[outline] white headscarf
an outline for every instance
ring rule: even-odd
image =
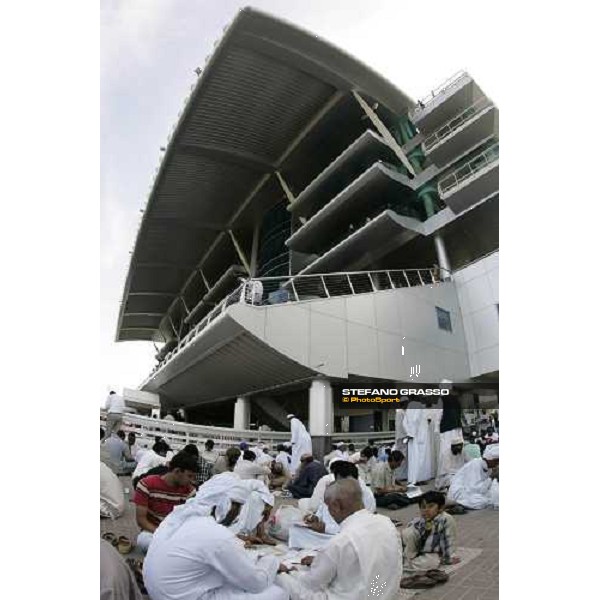
[[[210,516],[215,508],[215,518],[218,523],[223,520],[231,508],[231,502],[245,503],[250,495],[250,489],[240,480],[234,476],[212,478],[200,486],[195,496],[189,499],[182,505],[177,506],[160,524],[157,533],[160,529],[161,537],[169,538],[188,518],[194,516],[205,517]]]
[[[240,483],[245,486],[248,492],[248,497],[236,519],[229,528],[235,533],[251,534],[263,519],[263,512],[265,509],[265,505],[274,506],[274,496],[269,492],[268,488],[262,481],[256,480],[241,480]]]
[[[499,444],[492,444],[487,446],[486,445],[482,458],[485,459],[492,460],[499,459]]]

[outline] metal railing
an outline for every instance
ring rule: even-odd
[[[436,284],[441,282],[443,278],[439,267],[432,268],[329,273],[308,275],[265,277],[246,280],[216,306],[196,325],[180,341],[154,368],[144,383],[169,362],[204,330],[224,313],[228,307],[239,302],[254,306],[272,305],[360,294],[401,288]],[[445,273],[447,279],[451,274]]]
[[[466,109],[437,129],[424,140],[423,146],[427,152],[440,143],[454,132],[460,127],[492,105],[491,101],[487,97],[482,97]]]
[[[426,96],[418,100],[417,105],[414,109],[416,113],[423,110],[434,98],[456,83],[456,82],[465,77],[469,77],[468,73],[462,70],[456,73],[443,82],[442,84],[433,90]]]
[[[473,176],[485,167],[498,161],[499,157],[499,144],[496,143],[458,168],[450,174],[439,181],[438,186],[439,196],[443,196],[466,180]]]
[[[147,448],[151,448],[157,436],[165,439],[174,452],[181,451],[186,444],[194,444],[203,446],[207,439],[212,439],[215,443],[215,450],[220,453],[224,453],[229,447],[236,446],[243,440],[252,445],[261,443],[272,450],[279,444],[290,440],[291,432],[252,430],[245,430],[201,425],[156,419],[140,415],[126,414],[123,417],[123,428],[126,433],[135,431],[138,444]],[[331,435],[333,442],[343,441],[356,444],[357,448],[361,448],[366,445],[368,439],[373,439],[379,442],[393,441],[395,435],[393,431],[381,432],[339,432]],[[106,413],[101,410],[100,423],[101,427],[106,427]]]

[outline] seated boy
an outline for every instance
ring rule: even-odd
[[[453,557],[456,541],[456,523],[453,517],[445,512],[445,497],[443,493],[435,491],[428,491],[423,494],[419,501],[421,516],[412,520],[406,528],[401,532],[406,568],[410,570],[425,571],[438,568],[440,564],[444,565],[455,564],[460,561],[457,557]]]

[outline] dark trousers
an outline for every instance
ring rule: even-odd
[[[292,494],[295,499],[307,498],[311,497],[314,490],[314,486],[303,485],[291,483],[287,487],[288,491]]]
[[[411,500],[404,494],[397,492],[392,492],[384,494],[376,495],[375,494],[376,506],[382,508],[387,508],[389,505],[394,504],[401,508],[407,506],[411,504]]]

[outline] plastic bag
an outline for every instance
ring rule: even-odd
[[[286,505],[280,507],[271,517],[269,520],[269,535],[281,541],[287,541],[289,537],[289,531],[291,524],[303,521],[302,512],[296,507]]]
[[[499,509],[499,484],[497,480],[493,480],[490,488],[491,504],[494,509]]]

